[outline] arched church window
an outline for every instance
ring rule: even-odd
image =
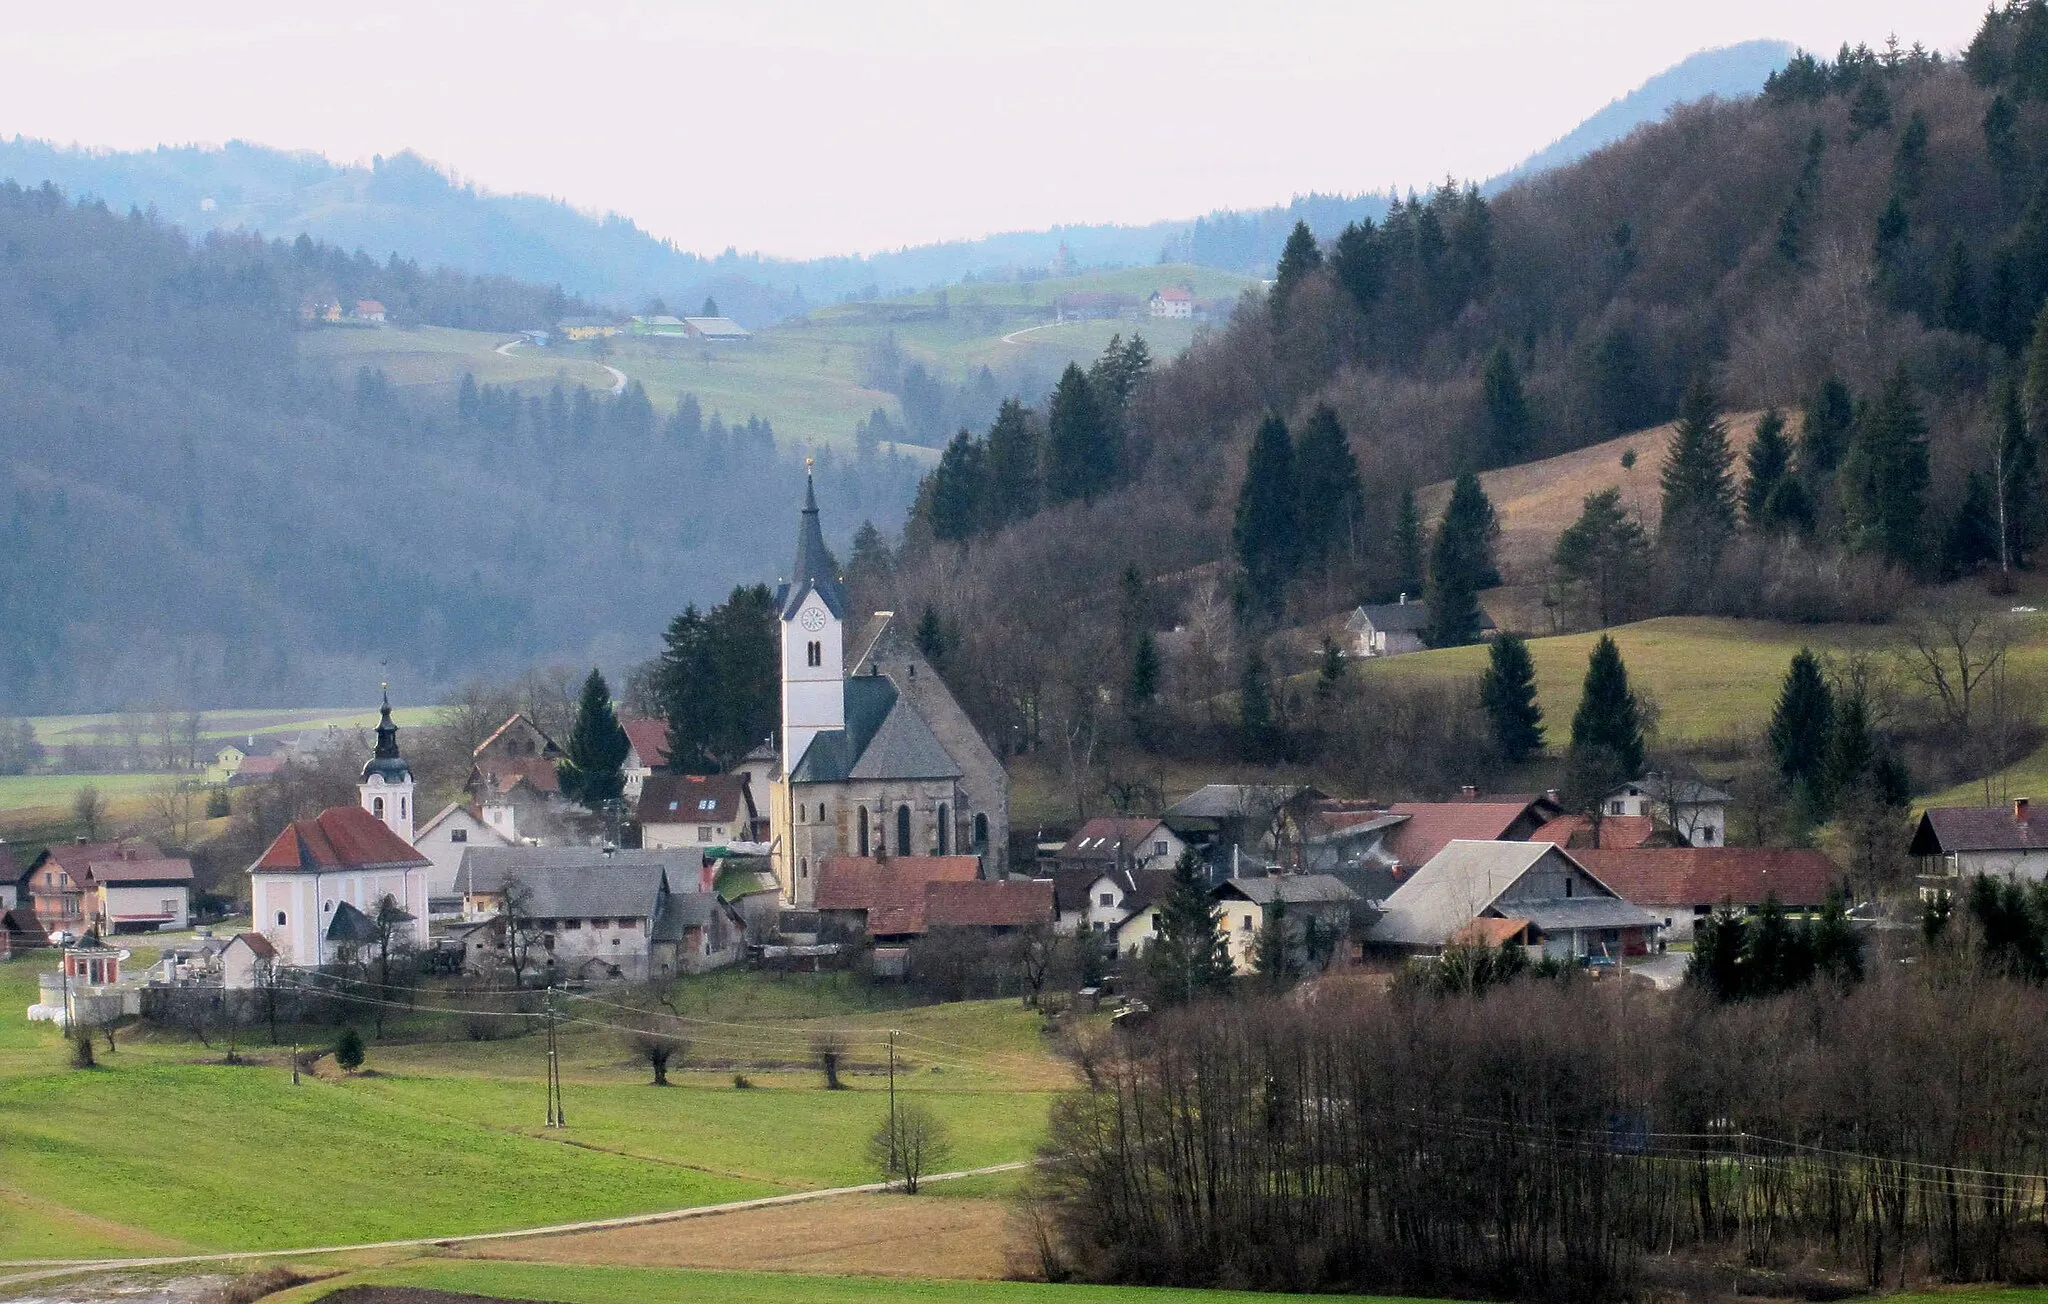
[[[858,811],[858,856],[865,857],[870,855],[870,839],[869,812],[865,806],[861,806]]]
[[[942,803],[938,807],[937,826],[937,853],[942,856],[950,854],[949,805]]]
[[[977,850],[985,849],[987,844],[989,835],[987,814],[977,812],[973,819],[973,832],[974,844]]]
[[[285,927],[287,924],[287,917],[285,912],[279,911],[276,915],[276,923],[278,927]]]
[[[898,806],[896,814],[896,837],[897,855],[912,855],[911,848],[910,822],[911,818],[910,809],[906,803]]]
[[[384,799],[381,797],[375,797],[372,802],[372,814],[380,818],[384,815]]]
[[[408,803],[406,798],[401,797],[400,802],[400,818],[408,818]]]

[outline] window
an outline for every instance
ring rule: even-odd
[[[406,798],[401,797],[400,802],[400,818],[408,818],[408,803]]]
[[[560,926],[563,930],[568,931],[580,930],[582,926],[582,921],[574,919],[561,920]]]
[[[334,904],[332,900],[328,900],[323,903],[323,912],[331,912]]]
[[[937,853],[942,856],[950,854],[949,806],[942,802],[938,808],[937,823]]]
[[[1168,843],[1163,840],[1158,840],[1153,843],[1153,856],[1165,856],[1168,852]]]
[[[173,899],[163,899],[161,902],[161,909],[160,913],[167,915],[175,915],[177,912],[177,902]]]
[[[799,878],[807,878],[807,859],[800,859],[799,864]]]
[[[697,826],[696,834],[698,843],[709,843],[712,839],[712,830],[710,826]]]
[[[1254,929],[1253,915],[1247,914],[1243,916],[1243,929],[1248,932]]]
[[[697,809],[701,812],[711,811],[715,811],[717,807],[717,800],[713,798],[703,798],[699,800]]]
[[[382,797],[375,797],[372,802],[372,814],[377,817],[381,818],[384,814],[384,801]]]
[[[911,855],[911,813],[908,804],[902,804],[897,807],[896,818],[896,846],[898,855]]]
[[[870,856],[870,838],[869,813],[866,807],[862,806],[858,809],[857,824],[857,841],[858,855],[862,857]]]
[[[590,923],[591,929],[604,929],[612,926],[612,921],[609,919],[593,919]]]
[[[279,927],[285,927],[287,923],[287,917],[285,912],[279,911],[276,915],[276,925]]]
[[[985,849],[989,838],[988,821],[985,813],[977,813],[973,818],[974,844],[977,849]]]
[[[1608,815],[1619,816],[1624,815],[1624,802],[1618,799],[1608,802]]]
[[[1113,892],[1106,892],[1100,894],[1098,898],[1098,905],[1105,907],[1113,907],[1115,903],[1115,897]]]
[[[1572,879],[1567,877],[1565,881],[1565,896],[1571,899],[1574,895],[1574,883]]]
[[[816,640],[808,642],[806,651],[808,667],[820,667],[822,663],[822,643]]]
[[[450,843],[461,844],[467,842],[467,829],[456,828],[450,831]]]

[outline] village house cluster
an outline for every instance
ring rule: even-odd
[[[1344,799],[1302,784],[1207,784],[1157,814],[1101,817],[1012,864],[1008,779],[1001,761],[892,612],[854,613],[809,490],[799,519],[794,568],[775,593],[780,632],[780,727],[728,774],[670,773],[662,721],[626,719],[625,797],[640,846],[621,846],[617,827],[566,800],[557,775],[564,749],[529,717],[515,714],[475,747],[465,797],[422,819],[387,694],[355,802],[291,822],[248,869],[249,931],[174,945],[149,971],[127,972],[120,934],[185,930],[191,918],[192,864],[139,840],[56,844],[24,867],[0,866],[0,957],[57,945],[61,967],[45,979],[33,1017],[130,1012],[147,985],[250,988],[400,950],[443,972],[502,972],[549,983],[647,982],[753,959],[802,965],[862,947],[878,975],[902,975],[918,940],[945,930],[992,939],[1029,931],[1095,939],[1104,958],[1139,956],[1157,937],[1177,868],[1192,864],[1233,967],[1253,971],[1262,935],[1278,917],[1316,940],[1315,961],[1393,962],[1463,944],[1524,946],[1531,957],[1603,967],[1659,952],[1721,908],[1814,910],[1843,885],[1841,872],[1820,852],[1727,846],[1730,795],[1694,779],[1649,773],[1620,786],[1586,812],[1565,811],[1556,792],[1389,803]],[[2048,842],[2023,799],[2002,810],[1928,810],[1911,842],[1930,891],[1977,874],[2048,878]],[[1402,652],[1420,603],[1361,609],[1352,625],[1359,656]],[[251,738],[220,746],[214,765],[230,782],[283,765],[277,744]]]

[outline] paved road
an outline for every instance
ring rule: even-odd
[[[1067,323],[1059,322],[1054,322],[1021,329],[1007,334],[1001,338],[1001,342],[1007,344],[1016,344],[1022,342],[1020,338],[1033,332],[1047,329]]]
[[[628,383],[628,377],[620,370],[607,364],[599,363],[614,380],[610,392],[614,397],[623,393]],[[502,356],[510,357],[513,349],[525,343],[524,339],[515,339],[497,347],[494,352]]]
[[[620,1217],[494,1232],[438,1237],[422,1237],[343,1245],[169,1256],[81,1260],[52,1259],[0,1261],[0,1269],[32,1269],[15,1275],[0,1276],[0,1287],[93,1271],[106,1271],[395,1249],[454,1246],[632,1227],[812,1201],[841,1195],[886,1192],[894,1183],[870,1183]],[[1022,1169],[1030,1166],[1029,1160],[928,1176],[922,1182],[940,1182]]]

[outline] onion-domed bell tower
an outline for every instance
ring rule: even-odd
[[[414,819],[413,803],[415,783],[408,765],[399,752],[397,740],[398,729],[393,720],[387,685],[385,683],[375,752],[363,769],[359,790],[361,806],[382,822],[409,846],[413,841]]]

